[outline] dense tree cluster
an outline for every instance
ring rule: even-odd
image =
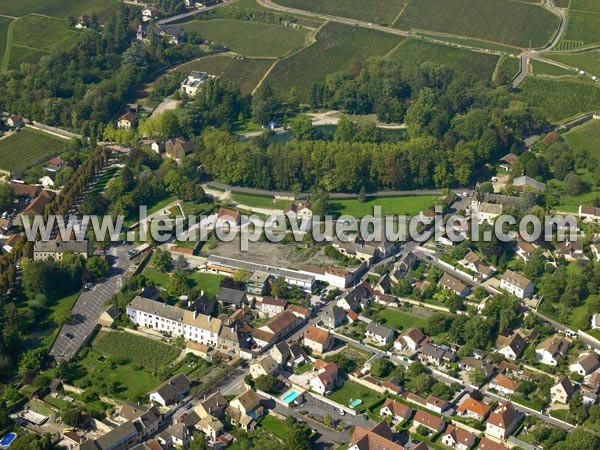
[[[307,190],[317,187],[327,191],[346,191],[357,192],[361,190],[406,189],[468,185],[481,175],[482,167],[510,150],[523,133],[538,128],[543,122],[538,114],[522,102],[515,101],[506,87],[472,82],[457,75],[449,69],[425,64],[413,73],[405,72],[393,62],[375,59],[329,78],[325,105],[354,114],[377,113],[381,119],[404,121],[408,126],[410,138],[400,142],[384,142],[380,131],[373,127],[361,127],[348,121],[341,121],[332,141],[319,140],[319,136],[307,123],[300,123],[300,130],[291,142],[270,144],[260,139],[241,143],[223,131],[211,130],[204,133],[202,160],[207,173],[226,183],[278,190],[292,190],[296,187]],[[285,109],[277,93],[266,84],[255,95],[251,104],[254,117],[261,125],[277,119]],[[394,109],[389,104],[392,98],[401,105]]]
[[[148,45],[138,46],[131,44],[139,22],[139,10],[121,4],[106,21],[101,31],[91,29],[85,30],[73,46],[42,57],[38,65],[24,64],[18,70],[0,74],[0,109],[20,114],[30,119],[81,131],[84,136],[101,137],[103,127],[120,112],[126,100],[132,97],[137,86],[151,73],[162,66],[201,54],[197,47],[185,45],[169,47],[159,39],[152,39]]]

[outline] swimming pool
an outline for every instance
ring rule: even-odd
[[[17,434],[12,432],[4,436],[0,441],[0,448],[8,448],[17,436]]]
[[[361,399],[351,399],[349,403],[349,405],[351,408],[355,408],[363,403]]]
[[[286,394],[282,398],[283,401],[288,404],[294,401],[300,394],[301,393],[295,390],[294,390],[292,391],[291,391]]]

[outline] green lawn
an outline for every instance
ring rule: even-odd
[[[275,209],[282,210],[291,201],[287,200],[277,200],[273,197],[255,195],[249,194],[237,193],[233,193],[232,197],[235,202],[251,207],[261,208],[268,209]]]
[[[116,0],[79,0],[75,1],[71,0],[20,0],[16,2],[13,0],[0,0],[0,10],[2,14],[19,17],[32,13],[36,13],[56,17],[63,19],[68,16],[79,17],[83,12],[91,16],[93,12],[100,13],[104,13],[113,9],[120,3]]]
[[[192,284],[196,287],[204,290],[207,294],[211,295],[215,295],[218,293],[220,286],[220,282],[225,278],[224,276],[207,273],[198,272],[194,272],[188,277],[192,280]]]
[[[274,59],[262,58],[240,58],[230,55],[217,55],[197,59],[184,64],[175,70],[186,72],[194,70],[204,71],[217,76],[221,79],[234,83],[239,86],[240,90],[243,94],[248,94],[252,92],[264,74],[274,62]]]
[[[277,3],[286,6],[302,10],[343,17],[380,24],[391,25],[403,8],[407,0],[388,0],[384,1],[376,0],[278,0]]]
[[[389,54],[389,58],[395,60],[408,68],[419,66],[425,62],[431,62],[437,65],[444,65],[449,67],[460,73],[471,75],[477,78],[491,80],[495,68],[500,58],[496,55],[468,50],[442,44],[427,42],[423,40],[411,39],[407,39]]]
[[[505,0],[409,0],[409,4],[396,22],[394,27],[405,30],[426,30],[482,39],[524,48],[528,47],[530,43],[534,47],[542,47],[549,41],[558,27],[559,19],[547,10],[537,5]]]
[[[215,295],[219,292],[220,284],[224,276],[194,271],[189,276],[192,286],[202,289],[209,295]],[[143,270],[143,275],[151,281],[155,285],[163,287],[167,287],[169,283],[170,275],[159,271],[152,266],[148,266]]]
[[[518,96],[534,107],[540,108],[550,121],[558,123],[572,117],[588,112],[597,111],[600,107],[600,87],[592,83],[566,80],[553,80],[530,76],[521,84]]]
[[[128,401],[142,400],[149,391],[159,385],[162,380],[155,376],[150,369],[130,363],[117,364],[106,359],[102,360],[102,356],[110,358],[110,354],[104,355],[92,349],[87,352],[85,357],[78,362],[77,377],[72,383],[76,386],[84,386],[94,388],[106,395]]]
[[[278,62],[267,78],[267,82],[274,86],[284,95],[288,95],[292,87],[296,87],[298,97],[301,102],[308,102],[310,87],[312,83],[323,83],[327,75],[345,69],[353,59],[374,56],[382,56],[394,48],[403,38],[374,30],[328,22],[316,35],[316,42],[289,57]]]
[[[43,399],[45,402],[56,408],[61,410],[65,410],[71,407],[72,403],[69,402],[60,398],[55,398],[48,394]]]
[[[566,64],[572,67],[587,71],[588,72],[600,77],[600,50],[591,50],[589,51],[567,53],[554,53],[554,52],[545,54],[544,57],[548,59],[552,59]]]
[[[373,214],[374,206],[380,206],[382,216],[391,215],[406,215],[413,216],[418,214],[422,210],[431,209],[438,198],[437,196],[425,195],[427,196],[411,196],[389,197],[368,197],[364,203],[360,203],[357,199],[334,199],[330,200],[330,209],[336,214],[344,214],[359,218],[369,214]]]
[[[147,266],[142,273],[142,274],[154,284],[160,286],[165,287],[168,285],[170,277],[168,273],[164,273],[159,271],[151,266]]]
[[[197,32],[202,38],[226,47],[233,51],[247,56],[262,57],[280,57],[302,46],[308,41],[309,32],[277,24],[269,24],[256,22],[240,21],[228,19],[215,19],[207,21],[192,21],[181,25],[188,31]]]
[[[286,424],[286,423],[270,415],[268,415],[263,418],[261,422],[261,426],[269,432],[281,439],[284,439],[287,434],[289,433],[290,429]]]
[[[536,60],[532,60],[533,73],[536,75],[546,75],[558,77],[559,76],[565,76],[576,75],[575,72],[553,64],[542,61]]]
[[[42,162],[46,159],[50,158],[68,146],[68,140],[55,137],[46,133],[28,128],[24,128],[17,133],[0,140],[0,155],[2,155],[0,162],[0,168],[7,170],[13,170],[17,168],[24,169],[38,162]]]
[[[358,411],[364,411],[367,406],[382,399],[384,396],[362,385],[352,381],[346,381],[343,386],[328,396],[329,399],[347,407],[349,407],[350,400],[357,399],[361,399],[362,403],[354,409]]]
[[[395,309],[387,308],[378,313],[379,318],[383,319],[383,323],[387,326],[396,330],[400,331],[414,326],[415,327],[423,329],[427,326],[427,319],[419,316],[410,314]]]

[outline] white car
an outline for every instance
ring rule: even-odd
[[[494,177],[492,177],[491,180],[493,182],[498,182],[498,178]]]
[[[345,410],[344,410],[340,408],[339,410],[339,414],[342,416],[346,415],[345,414]]]

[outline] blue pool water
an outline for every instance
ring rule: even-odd
[[[294,390],[286,394],[282,399],[285,403],[290,403],[296,399],[300,394],[299,392]]]
[[[352,408],[354,408],[362,404],[362,400],[360,399],[351,399],[349,403],[349,406]]]
[[[17,436],[16,433],[11,432],[4,436],[0,441],[0,447],[4,448],[8,448]]]

